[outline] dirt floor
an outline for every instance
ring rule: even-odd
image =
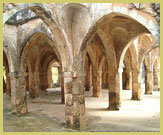
[[[108,90],[103,89],[103,97],[97,98],[91,97],[92,92],[85,92],[86,100],[85,98],[86,112],[86,120],[87,126],[83,129],[79,131],[84,132],[93,132],[97,131],[108,132],[121,131],[128,132],[150,131],[154,132],[160,131],[160,91],[154,91],[152,95],[143,95],[143,100],[139,101],[131,101],[131,90],[122,90],[122,106],[120,111],[110,111],[106,108],[108,108]],[[61,98],[60,88],[55,88],[57,89],[50,90],[46,93],[42,93],[39,98],[33,99],[28,99],[28,109],[30,113],[23,116],[16,116],[11,114],[11,109],[10,98],[4,94],[4,132],[63,132],[77,132],[74,130],[66,129],[64,121],[65,120],[64,111],[64,104],[60,104]]]

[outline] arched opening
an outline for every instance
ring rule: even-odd
[[[27,92],[28,111],[32,113],[35,113],[41,110],[40,112],[42,115],[46,115],[58,118],[63,123],[65,122],[64,107],[63,101],[62,101],[64,98],[64,94],[61,90],[61,83],[58,88],[54,87],[55,83],[53,83],[53,75],[52,76],[53,71],[53,67],[57,67],[57,77],[59,76],[62,71],[62,65],[61,58],[55,44],[49,37],[49,36],[45,34],[40,32],[36,32],[30,37],[24,45],[20,58],[20,69],[21,71],[25,71],[27,75],[26,78],[26,91],[28,86],[29,90],[29,97]],[[60,117],[58,117],[58,111],[54,111],[55,107],[62,111],[62,113],[60,113]],[[54,77],[56,77],[56,75],[54,75]],[[40,117],[40,115],[37,116]]]
[[[26,114],[28,111],[33,112],[37,111],[41,114],[46,114],[52,118],[56,116],[61,125],[64,120],[67,127],[77,129],[85,126],[85,106],[86,108],[86,115],[91,115],[96,120],[101,116],[103,123],[112,124],[111,122],[115,121],[114,116],[118,119],[119,115],[112,115],[113,119],[108,117],[108,114],[119,114],[114,112],[112,113],[107,110],[116,111],[121,109],[121,101],[127,101],[123,99],[123,89],[131,89],[131,83],[130,76],[132,76],[132,99],[141,100],[141,86],[140,82],[141,78],[141,65],[140,63],[144,54],[152,45],[147,46],[140,44],[133,49],[131,48],[135,45],[134,40],[142,35],[150,32],[143,24],[150,24],[150,22],[146,22],[146,16],[142,23],[140,22],[142,14],[138,14],[137,21],[129,16],[132,16],[137,9],[130,9],[126,3],[127,8],[122,4],[120,8],[115,4],[106,4],[106,7],[103,9],[104,4],[101,4],[99,8],[97,4],[93,5],[89,4],[49,4],[35,4],[22,4],[13,7],[15,10],[4,13],[4,24],[13,25],[10,27],[13,31],[4,34],[6,38],[11,37],[10,41],[3,40],[8,43],[8,47],[12,54],[11,76],[12,94],[12,112],[15,114]],[[23,12],[34,13],[33,19],[22,20],[21,15]],[[34,26],[36,21],[30,21],[35,18],[38,18],[39,22],[38,28]],[[120,12],[125,12],[128,16],[120,13],[109,13],[113,11]],[[60,99],[63,104],[65,98],[65,109],[60,103]],[[31,29],[26,22],[33,23]],[[14,20],[15,15],[18,20]],[[100,16],[104,16],[98,20],[97,20]],[[155,24],[151,24],[153,29]],[[14,18],[9,18],[14,15],[15,14]],[[59,109],[55,106],[62,107]],[[108,9],[105,13],[104,9]],[[15,25],[13,30],[11,27]],[[29,108],[27,108],[27,100],[28,104]],[[150,38],[151,42],[154,39]],[[28,96],[26,99],[26,92]],[[16,36],[12,37],[15,33]],[[122,125],[126,126],[123,122]]]
[[[96,50],[101,50],[102,53],[106,58],[107,63],[108,67],[108,81],[109,85],[108,90],[108,97],[107,102],[103,103],[101,106],[107,105],[106,106],[108,107],[103,107],[98,110],[102,111],[103,109],[112,110],[120,110],[122,98],[122,71],[123,73],[122,65],[126,51],[130,46],[131,44],[136,38],[145,33],[151,33],[146,28],[146,27],[139,23],[135,20],[130,17],[128,17],[125,15],[118,13],[111,13],[106,15],[100,19],[90,28],[81,45],[81,46],[78,57],[79,59],[76,65],[82,65],[76,70],[78,71],[82,71],[84,72],[85,63],[86,65],[85,58],[87,54],[87,53],[94,44],[100,45],[99,42],[101,42],[102,47]],[[103,57],[98,56],[99,51],[98,53],[94,53],[97,55],[97,58],[95,56],[93,62],[97,60],[96,59],[99,59]],[[99,76],[97,80],[94,79],[97,78],[92,76],[93,81],[91,82],[99,82],[97,81],[100,77]],[[139,96],[137,93],[133,92],[134,97],[132,98],[138,98],[134,96]],[[97,93],[92,96],[100,97],[99,96],[100,91],[97,95]],[[134,58],[132,58],[132,66],[134,62]],[[96,75],[100,73],[96,71]],[[138,60],[134,63],[138,62]],[[135,76],[134,74],[134,78],[135,80]],[[109,103],[108,101],[109,98]],[[100,112],[103,113],[105,112]]]
[[[153,69],[153,87],[154,85],[153,90],[156,91],[160,91],[160,56],[158,56],[154,62]]]
[[[144,61],[141,68],[141,72],[142,78],[141,83],[142,93],[145,93],[146,86],[147,74],[146,69],[147,71],[147,66],[145,65],[145,61]]]
[[[84,52],[88,47],[95,35],[98,35],[101,39],[103,43],[104,49],[106,53],[106,57],[108,64],[108,71],[109,77],[108,75],[109,88],[110,93],[109,96],[110,103],[114,103],[112,107],[110,107],[119,110],[118,108],[120,107],[121,102],[120,95],[122,88],[122,65],[126,51],[130,46],[131,44],[136,38],[145,33],[149,33],[149,31],[142,25],[130,17],[128,17],[125,15],[118,13],[112,13],[107,15],[106,15],[98,21],[98,23],[93,26],[92,27],[86,36],[81,47],[81,52]],[[134,27],[137,27],[137,30],[133,29],[132,25],[134,25]],[[132,57],[132,61],[134,60]],[[130,29],[126,29],[129,28],[130,26]],[[119,76],[116,78],[114,77]],[[115,103],[112,102],[117,102]]]
[[[49,88],[56,88],[61,86],[60,81],[60,73],[61,71],[59,63],[55,61],[53,61],[49,64],[48,69],[48,75],[49,73],[48,78]]]
[[[123,69],[122,78],[123,84],[122,82],[123,86],[123,90],[132,90],[132,67],[131,63],[132,65],[131,54],[130,49],[128,49],[125,55],[125,57],[123,63]]]
[[[9,69],[9,65],[7,57],[5,52],[3,49],[3,93],[5,93],[9,96],[11,96],[11,88],[10,84]]]

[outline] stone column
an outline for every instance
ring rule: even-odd
[[[39,72],[34,72],[34,76],[35,88],[35,97],[39,97],[40,91],[40,83],[39,76]]]
[[[127,73],[126,71],[126,85],[125,89],[127,90],[131,90],[132,88],[132,71],[128,71]]]
[[[92,92],[92,79],[93,81],[92,75],[92,71],[93,73],[92,68],[92,64],[90,67],[90,89]]]
[[[11,91],[10,78],[8,72],[6,72],[6,94],[10,96],[11,96]]]
[[[154,91],[159,91],[160,87],[159,86],[159,77],[160,73],[159,75],[159,70],[154,70],[153,76],[154,78]]]
[[[102,95],[102,88],[101,90],[102,86],[101,87],[102,79],[102,72],[97,70],[93,70],[92,78],[93,76],[92,81],[93,79],[93,93],[92,97],[101,97]]]
[[[43,91],[47,91],[46,90],[48,87],[48,82],[47,73],[46,72],[44,73],[39,73],[40,77],[40,87]]]
[[[141,100],[142,98],[142,94],[141,81],[141,77],[142,79],[141,74],[142,76],[141,72],[137,71],[138,70],[133,70],[132,73],[132,98],[130,99],[135,100]]]
[[[107,82],[108,84],[107,79],[107,71],[103,71],[102,74],[102,88],[105,89],[107,88]]]
[[[115,71],[109,74],[108,80],[109,82],[109,110],[120,110],[121,103],[121,99],[122,83],[122,75],[123,69],[118,69],[118,71]]]
[[[34,73],[33,72],[29,72],[29,97],[31,98],[35,98],[36,97],[35,94],[35,86],[34,77]]]
[[[151,69],[147,69],[146,67],[145,75],[146,73],[145,77],[146,75],[145,80],[145,94],[152,94],[153,86],[153,71]]]
[[[72,76],[71,72],[62,72],[61,81],[62,81],[61,83],[63,84],[60,84],[64,87],[65,99],[65,124],[67,128],[73,128],[73,105],[72,90]],[[64,77],[64,82],[63,80]]]
[[[61,103],[65,104],[63,103],[65,103],[65,99],[64,86],[65,88],[64,81],[64,71],[63,73],[59,73],[61,86]],[[66,79],[66,78],[65,77],[65,79]]]
[[[122,80],[123,88],[122,86],[123,90],[126,90],[127,77],[127,74],[125,70],[124,70],[122,74]]]
[[[48,88],[53,88],[54,86],[52,78],[52,71],[50,69],[47,74],[48,82]]]
[[[26,81],[26,90],[29,91],[29,72],[27,72]]]
[[[90,80],[91,82],[91,75],[90,77],[91,73],[90,68],[89,66],[87,70],[86,68],[86,72],[85,85],[85,89],[86,91],[90,91],[91,85],[90,87],[91,83]]]
[[[85,78],[85,73],[81,71],[79,73],[78,71],[77,77],[75,76],[73,76],[72,88],[73,100],[73,128],[76,129],[80,129],[84,127],[85,127],[85,99],[84,94]]]
[[[85,74],[84,75],[80,73],[79,73],[77,77],[73,77],[71,72],[65,72],[63,73],[64,79],[64,83],[65,101],[65,109],[66,127],[68,128],[75,129],[79,129],[84,127],[85,125],[85,107],[84,94],[84,90]]]
[[[30,98],[34,98],[39,97],[40,88],[39,79],[39,72],[30,72],[28,73],[29,75],[29,96]]]
[[[27,106],[26,95],[26,81],[25,76],[26,78],[26,72],[13,72],[9,74],[11,79],[11,96],[12,112],[14,114],[24,114],[28,112]]]

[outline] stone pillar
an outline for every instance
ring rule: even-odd
[[[50,71],[52,70],[48,71],[47,75],[48,81],[48,88],[53,88],[54,86],[52,78],[52,71]]]
[[[102,86],[101,87],[102,79],[102,72],[101,71],[93,70],[92,78],[93,76],[92,81],[93,79],[93,93],[92,97],[98,97],[102,96],[102,88],[101,90]]]
[[[39,96],[40,89],[39,80],[39,72],[29,72],[29,97],[31,98],[35,98]]]
[[[92,92],[92,79],[93,81],[92,75],[92,71],[93,73],[92,68],[92,64],[90,67],[90,89]]]
[[[86,72],[85,85],[85,89],[86,91],[90,91],[91,85],[91,75],[90,77],[91,73],[90,67],[89,66],[87,70],[86,68]]]
[[[102,74],[102,88],[105,89],[108,87],[107,82],[108,84],[107,77],[107,71],[103,71]]]
[[[127,72],[126,73],[126,85],[125,89],[127,90],[131,90],[132,88],[132,73],[133,72],[129,71]]]
[[[48,82],[47,73],[46,72],[44,73],[39,73],[40,77],[40,87],[43,91],[47,91],[46,90],[48,87]]]
[[[6,72],[6,94],[10,96],[11,96],[11,91],[10,78],[8,72]]]
[[[11,96],[12,112],[14,114],[24,114],[28,112],[27,108],[26,93],[26,72],[13,72],[9,74],[11,79]]]
[[[159,75],[159,70],[154,70],[153,76],[154,78],[154,91],[159,91],[160,87],[159,86],[159,77],[160,73]]]
[[[68,128],[75,129],[79,129],[84,127],[85,125],[85,109],[84,92],[84,88],[85,74],[78,74],[78,76],[73,78],[71,72],[65,72],[63,73],[64,79],[64,83],[65,101],[65,109],[66,127]]]
[[[27,71],[26,82],[26,90],[29,91],[29,73]]]
[[[31,98],[35,98],[35,90],[34,87],[35,89],[34,82],[34,73],[32,72],[27,73],[29,74],[29,97]]]
[[[72,90],[73,98],[73,128],[76,129],[80,129],[84,127],[85,127],[85,99],[84,94],[85,78],[85,73],[81,71],[79,73],[78,71],[77,77],[73,76]]]
[[[35,88],[35,97],[39,97],[40,91],[40,83],[39,76],[39,72],[34,72],[34,76]]]
[[[71,72],[62,72],[61,81],[62,81],[61,84],[62,86],[63,84],[65,96],[65,124],[67,128],[71,128],[72,130],[73,126],[73,104],[72,89],[72,83],[71,85],[72,81],[72,76]],[[64,82],[63,80],[64,77]]]
[[[127,78],[127,74],[125,70],[124,70],[122,74],[122,80],[123,88],[122,86],[123,90],[126,90],[126,86]]]
[[[146,75],[145,80],[145,94],[152,94],[153,86],[153,71],[151,69],[147,69],[146,67],[145,75],[146,73],[145,77]]]
[[[61,85],[61,103],[65,104],[63,103],[65,103],[65,99],[64,86],[65,88],[64,81],[64,71],[63,73],[59,73]],[[65,77],[65,79],[66,79],[66,78]]]
[[[133,70],[132,73],[132,98],[130,99],[135,100],[141,100],[142,98],[142,91],[141,84],[141,80],[142,76],[141,78],[141,72],[137,71],[138,70]]]
[[[110,73],[108,78],[109,84],[109,110],[120,110],[121,103],[121,99],[122,83],[122,75],[123,69],[117,69],[119,70],[111,73]]]

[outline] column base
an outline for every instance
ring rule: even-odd
[[[16,115],[24,115],[28,113],[27,107],[22,107],[21,109],[19,105],[19,109],[17,106],[14,106],[12,110],[11,114]],[[22,106],[23,106],[23,105],[22,104]]]
[[[62,99],[61,104],[65,104],[65,100],[64,102]]]
[[[19,113],[20,112],[16,112],[12,111],[11,113],[12,115],[16,115],[19,116],[28,114],[28,111],[24,111]]]
[[[93,93],[92,96],[93,97],[98,97],[98,98],[102,97],[102,94]]]
[[[143,99],[141,98],[136,96],[132,96],[131,100],[135,100],[140,101]]]
[[[30,98],[36,98],[40,96],[37,95],[29,95]]]
[[[128,88],[122,90],[128,91],[132,89],[126,89]]]
[[[119,107],[115,106],[110,106],[109,105],[108,110],[113,111],[119,111],[120,109],[120,105]]]
[[[152,92],[145,92],[146,95],[152,95]]]
[[[86,87],[85,90],[86,91],[90,91],[90,88]]]
[[[131,87],[130,86],[126,86],[125,89],[126,90],[131,90]]]
[[[154,91],[160,91],[160,88],[156,88],[154,89],[152,90]]]

